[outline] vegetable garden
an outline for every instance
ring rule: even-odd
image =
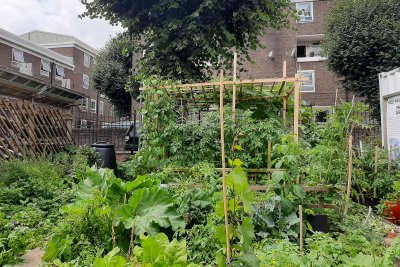
[[[311,110],[301,105],[300,85],[302,77],[287,78],[284,70],[283,78],[248,81],[224,80],[222,72],[219,81],[200,84],[182,85],[151,78],[144,81],[142,90],[143,138],[142,148],[131,160],[119,165],[118,171],[96,168],[97,154],[89,148],[74,149],[38,160],[20,159],[1,162],[0,171],[0,228],[0,265],[17,263],[24,251],[41,246],[44,251],[43,266],[393,266],[398,263],[400,252],[400,238],[394,238],[399,232],[395,206],[400,197],[400,175],[398,162],[389,159],[387,150],[381,148],[376,140],[362,140],[362,146],[354,146],[351,133],[355,127],[368,127],[358,112],[368,109],[364,104],[354,102],[338,104],[328,116],[324,124],[316,124]],[[380,200],[380,205],[369,208],[371,201]]]

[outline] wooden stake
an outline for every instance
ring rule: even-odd
[[[232,101],[232,107],[233,121],[235,122],[236,104],[236,86],[237,72],[237,54],[235,51],[234,55],[233,68],[233,79],[234,85],[233,83]]]
[[[374,180],[375,180],[378,173],[378,166],[379,152],[379,148],[376,144],[375,149],[375,158],[374,175]],[[377,198],[377,193],[376,188],[374,185],[373,192],[373,198]]]
[[[353,155],[352,148],[353,138],[352,134],[350,134],[349,139],[349,152],[348,171],[348,177],[347,186],[346,205],[344,211],[344,215],[347,215],[348,211],[348,206],[350,202],[350,196],[352,184],[352,161]]]
[[[283,120],[283,127],[286,128],[286,121],[287,105],[287,96],[284,96],[283,99],[283,110],[282,114]]]
[[[283,61],[283,78],[286,78],[287,76],[287,62],[285,61]]]
[[[388,171],[390,171],[391,167],[391,146],[392,145],[388,144]]]
[[[303,241],[304,243],[303,238],[303,209],[302,205],[299,205],[299,211],[300,227],[300,250],[302,253],[303,249]]]
[[[271,161],[272,145],[272,141],[268,141],[268,150],[267,154],[268,152],[267,159],[267,169],[270,170],[271,168]],[[268,177],[271,178],[271,172],[268,172]]]
[[[223,194],[225,225],[226,240],[227,258],[227,262],[230,267],[231,256],[230,239],[229,234],[229,230],[228,207],[227,193],[226,172],[225,151],[224,128],[224,90],[223,81],[224,79],[223,72],[221,69],[220,76],[220,121],[221,143],[221,152],[222,168],[223,190]]]
[[[297,74],[295,76],[295,89],[294,94],[295,92],[294,101],[294,140],[297,144],[298,143],[299,135],[299,119],[300,99],[300,76],[301,75]]]
[[[335,108],[337,105],[338,91],[338,88],[336,88],[335,99]]]

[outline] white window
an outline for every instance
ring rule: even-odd
[[[99,103],[99,114],[103,115],[104,113],[104,103],[105,102],[101,101]]]
[[[81,119],[80,122],[80,128],[87,128],[88,125],[87,120],[83,119]]]
[[[313,70],[303,70],[305,71],[301,71],[297,72],[304,78],[306,78],[309,80],[307,81],[302,81],[301,84],[301,92],[315,92],[315,71]]]
[[[44,76],[49,77],[49,75],[51,71],[50,62],[45,60],[41,59],[41,65],[40,74]]]
[[[305,2],[301,3],[297,3],[296,5],[296,9],[302,14],[298,15],[300,16],[299,22],[312,22],[313,20],[313,3],[311,2]]]
[[[21,66],[24,61],[24,53],[22,51],[13,48],[12,51],[12,60],[11,65],[14,67],[21,67]]]
[[[64,67],[56,65],[56,74],[55,78],[60,80],[64,79],[65,76]]]
[[[86,111],[87,111],[88,107],[88,98],[83,98],[82,101],[81,106],[81,110]]]
[[[91,99],[90,107],[92,112],[96,112],[97,105],[97,101],[93,99]]]
[[[89,67],[90,67],[91,62],[91,58],[89,54],[85,53],[84,54],[84,66]]]
[[[88,75],[83,74],[83,77],[82,86],[84,89],[88,89],[89,87],[89,80],[90,80]]]

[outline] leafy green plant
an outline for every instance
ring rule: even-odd
[[[141,242],[141,246],[136,246],[134,249],[134,254],[135,256],[134,261],[142,264],[142,266],[179,266],[184,267],[188,266],[191,267],[200,266],[195,264],[188,264],[187,258],[186,241],[180,241],[180,243],[177,239],[173,239],[170,243],[167,236],[163,233],[159,233],[154,237],[142,235],[140,237]]]
[[[231,261],[236,260],[246,266],[258,266],[258,260],[254,253],[252,246],[252,243],[255,237],[254,232],[254,225],[252,224],[251,215],[253,211],[253,194],[250,190],[246,174],[242,167],[243,163],[240,159],[235,159],[229,163],[235,168],[226,176],[227,187],[230,192],[230,197],[228,202],[229,230],[229,239],[231,240],[232,254],[232,259],[228,259]],[[223,245],[226,252],[226,227],[224,224],[217,226],[215,236],[218,242]],[[219,200],[216,204],[215,213],[216,217],[220,219],[224,218],[224,205],[223,200]],[[226,258],[221,251],[217,255],[217,260],[218,266],[225,266]]]

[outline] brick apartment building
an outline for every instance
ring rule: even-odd
[[[93,63],[94,65],[94,59],[97,53],[97,50],[73,36],[66,35],[41,31],[31,31],[20,36],[20,37],[40,45],[40,46],[58,53],[72,60],[74,67],[74,71],[66,78],[68,79],[66,85],[71,89],[84,95],[84,97],[74,111],[73,113],[82,115],[82,111],[89,113],[84,116],[76,116],[74,124],[75,128],[84,127],[91,127],[95,120],[101,119],[100,117],[106,114],[109,115],[111,110],[111,104],[104,95],[97,93],[99,92],[92,87],[90,80],[90,68]]]
[[[293,21],[293,26],[298,30],[270,30],[260,39],[265,48],[250,52],[251,57],[255,62],[255,64],[246,63],[244,67],[249,71],[241,74],[241,78],[250,78],[281,77],[283,61],[287,61],[287,75],[293,77],[297,72],[311,79],[307,82],[303,82],[301,89],[302,95],[302,99],[309,105],[322,110],[335,104],[336,91],[339,93],[337,99],[352,100],[352,95],[346,94],[342,88],[339,81],[332,72],[327,69],[321,48],[321,42],[324,38],[324,32],[323,27],[324,19],[334,1],[335,0],[292,0],[294,7],[300,10],[307,11],[301,16],[299,21]]]
[[[19,99],[40,104],[61,107],[69,107],[83,97],[81,93],[71,90],[67,85],[66,78],[72,75],[75,67],[72,60],[55,52],[21,38],[18,36],[0,28],[0,95],[4,98],[10,98]]]

